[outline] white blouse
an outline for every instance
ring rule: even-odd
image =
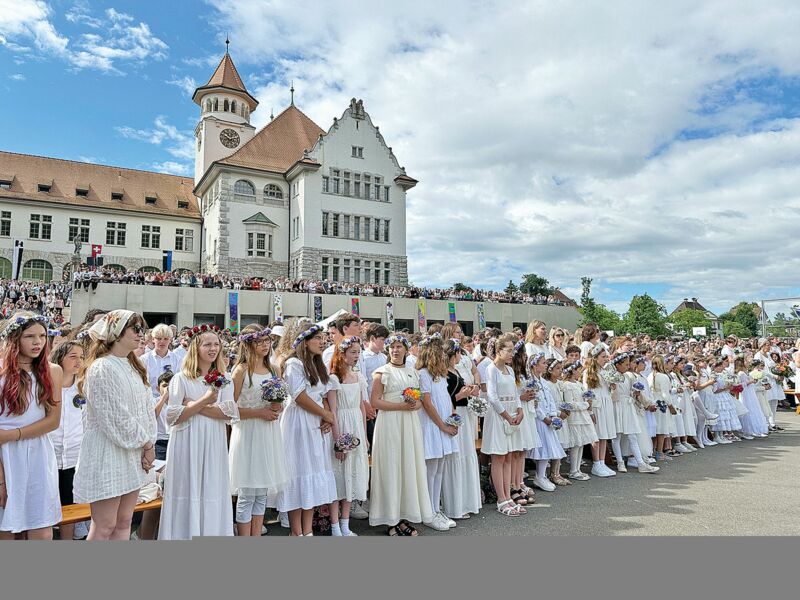
[[[83,437],[83,417],[85,404],[76,406],[75,398],[83,400],[78,393],[76,380],[72,386],[62,389],[61,416],[59,427],[48,434],[54,448],[59,470],[74,468],[77,464]]]

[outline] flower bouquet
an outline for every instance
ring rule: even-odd
[[[641,394],[644,390],[644,384],[638,381],[637,381],[632,384],[632,390],[634,394]]]
[[[743,392],[743,388],[744,389],[742,385],[737,383],[737,384],[732,386],[730,389],[730,393],[736,396]]]
[[[463,424],[462,417],[456,413],[452,414],[444,420],[445,424],[452,426],[459,427]]]
[[[583,391],[582,397],[585,402],[589,403],[590,407],[593,402],[595,398],[595,394],[592,390],[588,390],[584,392]]]
[[[625,379],[623,374],[621,373],[612,365],[605,367],[599,371],[600,377],[609,385],[615,385],[623,383]]]
[[[560,430],[563,426],[563,420],[558,417],[552,417],[550,426],[555,430]]]
[[[275,404],[281,404],[289,399],[290,395],[288,387],[284,380],[277,376],[273,376],[265,380],[261,384],[261,395],[263,401]]]
[[[663,400],[657,400],[656,403],[657,408],[663,413],[666,413],[668,407],[667,403]]]
[[[218,391],[230,384],[230,380],[222,373],[216,370],[212,370],[203,377],[204,382],[207,386],[215,388]]]
[[[346,453],[355,449],[360,445],[360,439],[349,433],[342,433],[337,439],[334,445],[334,451],[339,452]]]
[[[483,417],[487,414],[488,410],[488,401],[483,398],[477,397],[471,397],[468,401],[468,409],[479,417]]]
[[[573,409],[573,405],[569,402],[563,402],[558,405],[559,410],[569,414],[571,413]]]
[[[763,371],[756,369],[755,369],[749,373],[750,378],[755,382],[761,381],[763,379],[764,375]]]
[[[421,397],[421,392],[419,388],[408,387],[404,389],[402,393],[404,401],[408,404],[413,405],[420,401]]]
[[[780,379],[786,378],[790,375],[789,371],[786,365],[781,364],[777,364],[770,369],[771,373],[776,377]]]

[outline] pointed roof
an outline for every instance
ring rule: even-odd
[[[257,133],[253,138],[231,155],[215,162],[223,165],[236,166],[285,173],[294,165],[300,161],[315,161],[304,157],[304,151],[312,149],[316,143],[320,135],[324,135],[324,131],[306,115],[295,106],[290,105]]]
[[[268,225],[277,226],[277,224],[270,219],[261,212],[259,212],[249,217],[241,222],[246,223],[259,223]]]
[[[199,104],[198,94],[203,92],[221,88],[229,91],[238,92],[246,97],[249,102],[253,111],[258,104],[257,100],[250,95],[245,86],[228,52],[226,52],[209,80],[205,85],[197,88],[194,93],[192,99]]]

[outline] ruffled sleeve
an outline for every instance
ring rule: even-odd
[[[432,389],[432,379],[427,369],[423,369],[419,371],[419,385],[421,393],[425,394],[426,393],[430,394]]]
[[[114,444],[126,449],[140,448],[149,442],[155,441],[155,435],[147,423],[143,423],[130,411],[129,398],[127,402],[120,396],[128,387],[128,383],[122,376],[121,369],[109,360],[100,359],[91,364],[86,377],[86,390],[87,400],[95,414],[98,427]]]
[[[165,408],[167,425],[171,427],[175,432],[186,428],[190,425],[188,420],[178,424],[176,423],[184,409],[183,402],[186,398],[186,389],[184,383],[184,374],[178,373],[170,380],[169,389],[169,396],[167,405]]]
[[[230,418],[226,422],[229,424],[233,424],[238,423],[240,419],[238,406],[233,397],[233,386],[232,383],[219,390],[218,397],[216,404],[225,415]]]
[[[302,363],[297,358],[291,358],[286,363],[285,368],[284,379],[289,389],[292,400],[295,400],[301,393],[305,391],[309,385]]]

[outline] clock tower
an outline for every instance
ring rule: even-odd
[[[195,90],[191,100],[201,108],[201,115],[195,131],[195,185],[199,182],[210,165],[215,161],[232,154],[253,137],[255,129],[250,123],[250,113],[256,109],[258,102],[247,90],[227,50],[226,40],[226,52],[208,82]]]

